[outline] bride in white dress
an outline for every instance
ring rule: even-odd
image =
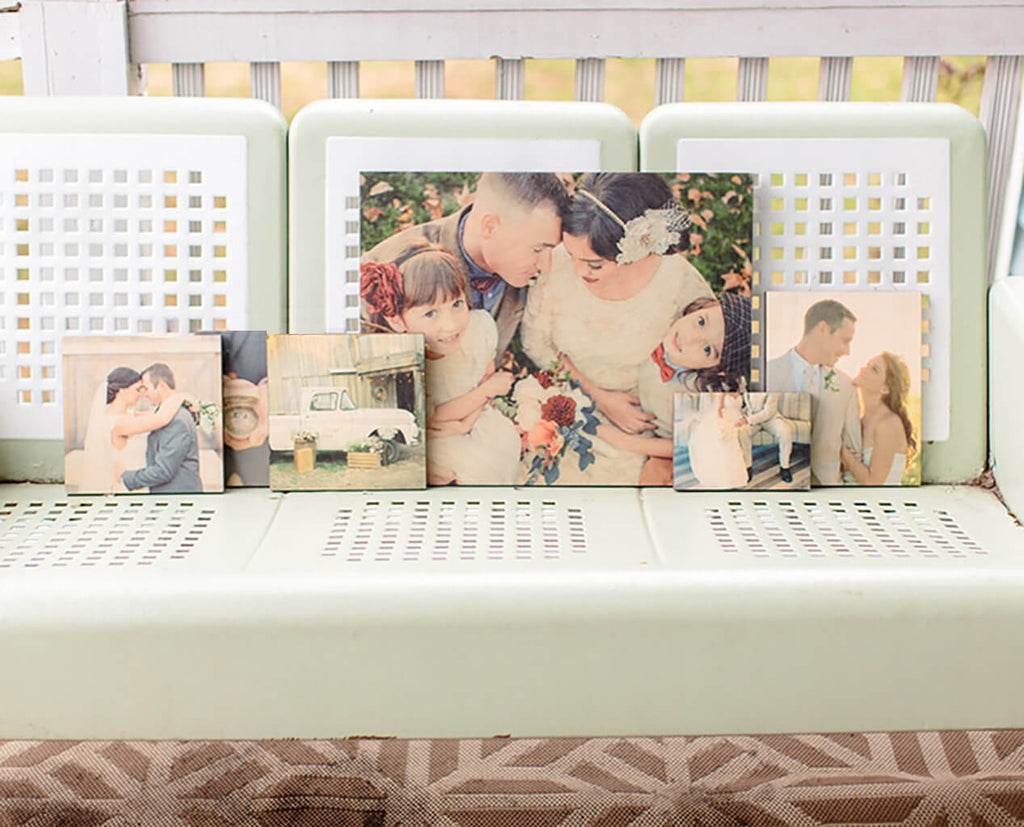
[[[743,450],[739,440],[739,429],[737,422],[743,417],[741,396],[737,393],[725,393],[712,396],[702,395],[702,400],[709,399],[712,404],[699,414],[690,431],[688,445],[691,470],[703,488],[731,489],[744,487],[747,483],[747,469]]]
[[[910,384],[909,369],[901,357],[890,352],[883,352],[868,361],[857,374],[853,381],[859,392],[862,410],[861,420],[863,455],[859,456],[844,446],[841,450],[842,464],[853,476],[857,484],[883,486],[901,484],[908,457],[916,447],[913,425],[907,412],[907,400]]]
[[[176,393],[163,404],[158,411],[141,413],[134,409],[146,391],[141,374],[129,367],[117,367],[109,373],[94,394],[89,413],[84,440],[83,469],[77,481],[67,480],[69,487],[77,493],[123,493],[127,491],[120,479],[119,469],[144,465],[144,444],[141,452],[131,452],[132,436],[149,433],[168,424],[186,398],[183,393]]]

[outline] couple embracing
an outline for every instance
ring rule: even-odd
[[[174,374],[166,364],[154,363],[140,372],[125,366],[114,368],[96,390],[90,409],[84,441],[85,472],[80,487],[81,493],[114,493],[147,488],[153,493],[202,492],[195,418],[184,405],[188,396],[176,390]],[[126,449],[132,435],[147,434],[146,462],[144,467],[129,470]],[[145,396],[154,410],[145,412],[135,409]]]
[[[663,178],[655,174],[607,173],[586,175],[571,195],[557,175],[542,173],[484,173],[472,203],[455,214],[398,233],[363,255],[362,282],[364,330],[422,332],[427,346],[428,481],[432,483],[507,484],[521,481],[520,435],[511,420],[494,410],[489,400],[509,393],[514,377],[496,366],[518,330],[524,352],[542,370],[556,361],[595,403],[600,425],[593,449],[598,458],[584,477],[561,481],[616,484],[671,483],[671,406],[674,393],[681,389],[704,390],[746,374],[749,363],[750,301],[728,293],[718,298],[682,253],[688,248],[688,220]]]
[[[907,410],[910,381],[909,368],[899,355],[886,350],[871,358],[852,379],[834,366],[840,358],[849,354],[856,331],[857,317],[841,302],[827,298],[812,305],[805,312],[802,338],[794,347],[767,364],[767,386],[771,391],[809,392],[812,404],[811,459],[812,482],[822,485],[900,485],[907,462],[916,447],[913,425]]]

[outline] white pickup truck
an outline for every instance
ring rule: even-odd
[[[302,388],[301,411],[298,415],[275,415],[270,417],[270,448],[278,452],[293,449],[292,432],[300,428],[318,433],[317,449],[327,451],[344,451],[354,443],[381,441],[384,462],[393,462],[399,455],[398,444],[414,444],[419,437],[419,429],[411,412],[396,408],[358,408],[345,388],[327,386]]]

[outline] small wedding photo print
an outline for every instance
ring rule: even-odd
[[[269,387],[270,488],[277,490],[414,489],[425,487],[423,338],[419,335],[283,334],[267,336],[267,360]]]
[[[695,393],[676,394],[674,414],[674,487],[678,490],[807,490],[810,486],[811,400],[808,393],[784,393],[744,392]]]
[[[812,398],[811,472],[814,485],[920,485],[921,475],[922,293],[911,291],[770,291],[765,294],[766,388],[770,391],[807,391]]]
[[[269,486],[269,426],[266,333],[262,331],[226,331],[219,334],[222,344],[224,411],[225,483],[227,487]]]
[[[147,337],[96,337],[65,337],[62,344],[63,363],[65,484],[68,494],[152,493],[157,494],[217,492],[223,491],[221,342],[217,336]]]
[[[752,177],[734,173],[623,173],[363,172],[361,176],[361,328],[363,332],[419,332],[425,339],[429,484],[511,485],[672,485],[672,403],[675,392],[740,388],[750,373]]]

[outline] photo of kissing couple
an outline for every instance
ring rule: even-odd
[[[67,337],[63,340],[65,476],[66,489],[70,494],[179,493],[219,492],[223,490],[223,446],[221,440],[221,367],[220,338],[216,336],[182,337]]]
[[[752,184],[750,175],[727,173],[431,173],[363,172],[361,178],[361,332],[422,333],[426,350],[427,474],[428,484],[672,485],[673,402],[676,392],[727,391],[743,388],[750,373]]]

